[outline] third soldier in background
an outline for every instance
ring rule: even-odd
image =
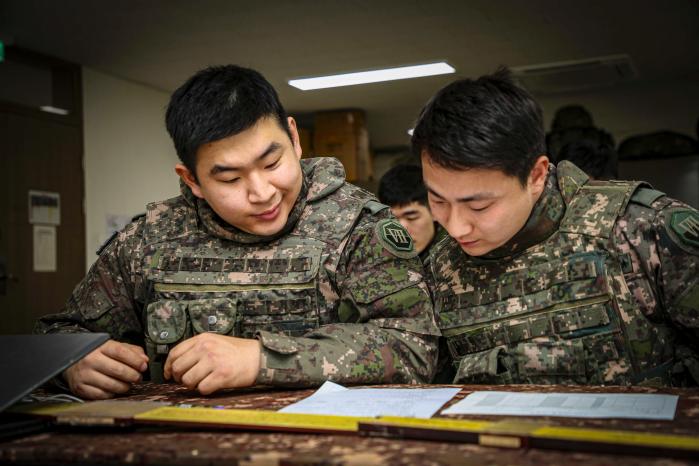
[[[431,248],[440,239],[445,236],[445,232],[434,220],[429,209],[425,187],[422,178],[422,172],[420,167],[416,165],[396,165],[387,171],[382,177],[379,184],[378,195],[380,202],[389,206],[392,213],[408,231],[413,239],[416,250],[423,262],[427,260]]]
[[[438,92],[422,111],[412,139],[413,149],[421,158],[432,215],[450,234],[432,249],[429,273],[438,321],[449,348],[448,356],[456,369],[455,383],[516,383],[694,385],[699,379],[697,340],[699,329],[699,212],[641,182],[594,181],[568,161],[553,167],[546,155],[541,109],[529,94],[515,84],[505,69],[492,75],[456,81]]]

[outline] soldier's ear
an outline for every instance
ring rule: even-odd
[[[194,174],[184,165],[180,163],[175,165],[175,170],[178,175],[183,181],[191,190],[194,195],[199,198],[204,198],[203,194]]]
[[[531,194],[537,197],[543,192],[545,186],[549,168],[549,160],[546,155],[542,155],[537,158],[529,176],[528,185]]]
[[[287,123],[289,128],[291,140],[295,155],[300,161],[302,154],[302,148],[300,142],[300,138],[298,133],[298,129],[294,117],[287,117]]]

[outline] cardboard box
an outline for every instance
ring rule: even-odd
[[[332,156],[338,158],[345,168],[348,181],[365,181],[371,179],[373,171],[369,147],[369,139],[364,111],[358,110],[347,110],[343,111],[320,112],[315,115],[313,145],[314,153],[318,156]]]

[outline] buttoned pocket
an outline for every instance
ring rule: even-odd
[[[187,326],[186,302],[175,300],[159,300],[149,304],[147,308],[147,328],[148,334],[152,341],[157,344],[171,344],[176,342],[183,338],[185,334]]]
[[[205,299],[189,301],[187,305],[188,312],[192,325],[194,333],[199,333],[212,332],[225,335],[232,334],[236,321],[236,305],[233,300],[226,298],[216,298],[214,299]]]

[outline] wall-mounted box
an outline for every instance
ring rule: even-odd
[[[338,158],[345,168],[348,181],[365,181],[371,179],[373,172],[371,157],[369,147],[369,139],[364,111],[359,110],[345,110],[339,111],[318,112],[315,116],[314,121],[313,152],[319,156],[332,156]]]

